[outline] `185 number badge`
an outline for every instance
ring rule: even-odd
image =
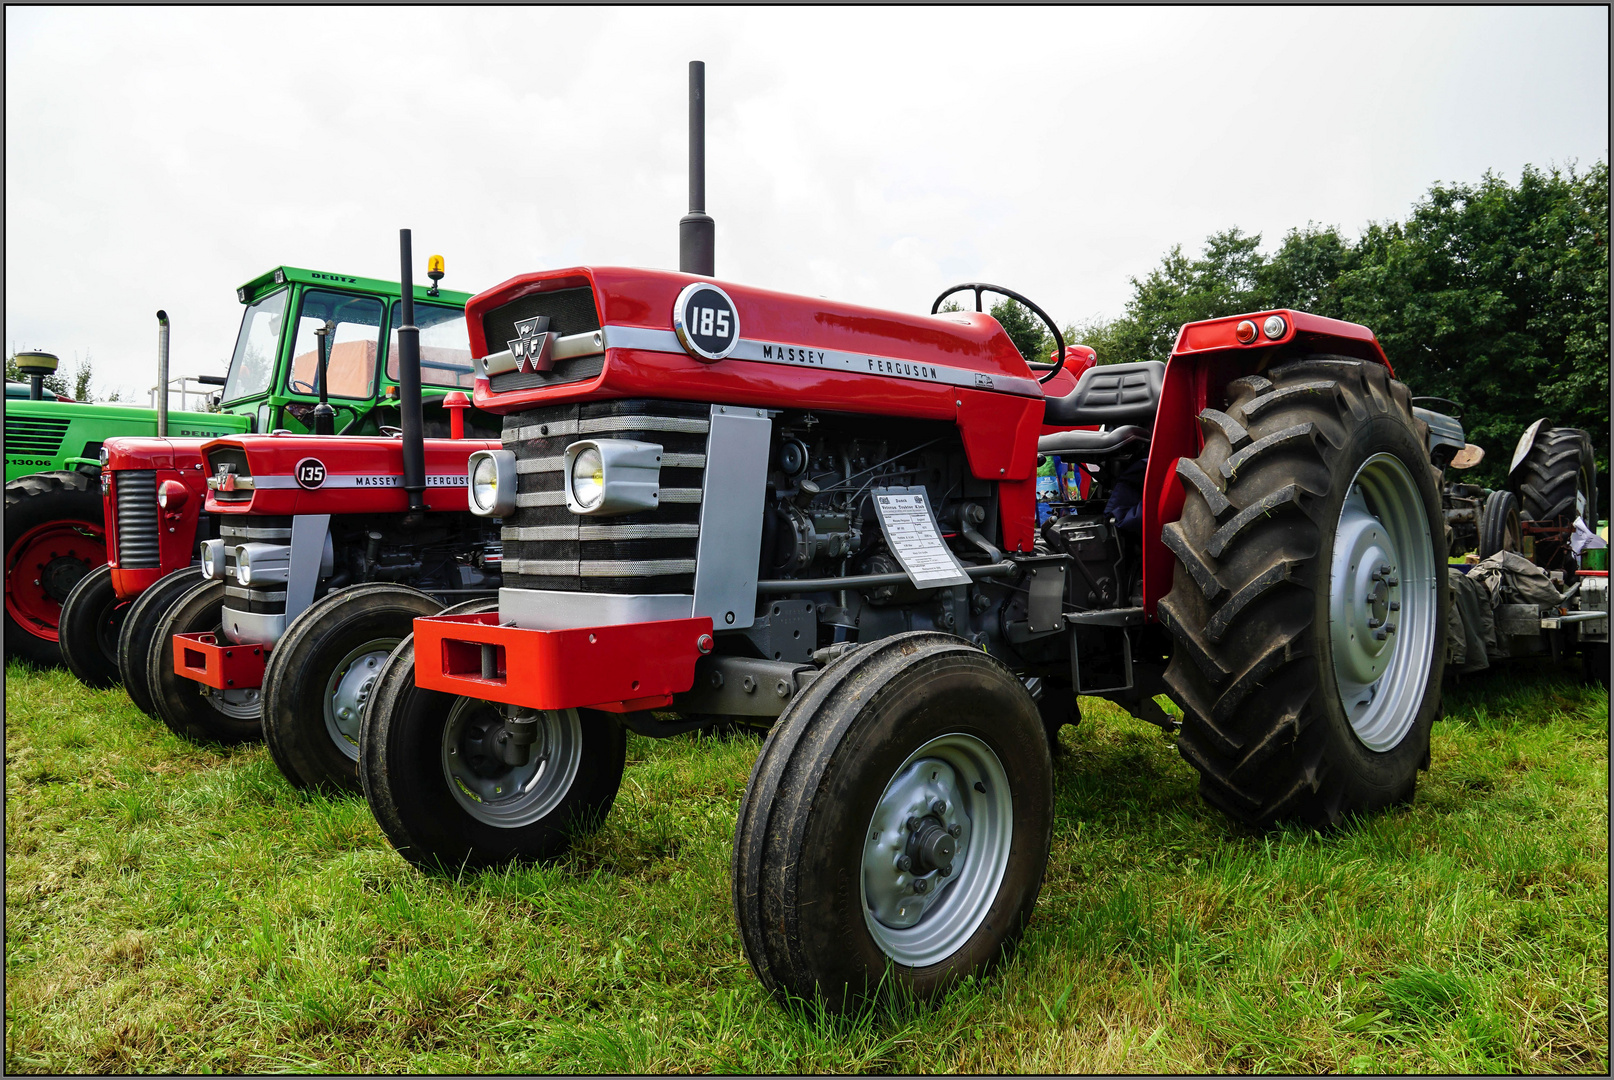
[[[681,291],[675,303],[673,323],[677,337],[684,348],[692,357],[703,362],[716,362],[730,355],[740,341],[740,326],[737,311],[732,299],[718,286],[704,282],[694,282]]]

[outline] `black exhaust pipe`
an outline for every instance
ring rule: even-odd
[[[715,274],[715,221],[705,213],[704,61],[690,61],[689,69],[689,213],[680,220],[680,272],[711,277]]]
[[[419,332],[414,323],[414,305],[412,275],[412,238],[410,229],[400,229],[401,268],[400,279],[402,324],[398,329],[400,409],[402,435],[403,485],[407,493],[411,515],[424,511],[425,478]]]

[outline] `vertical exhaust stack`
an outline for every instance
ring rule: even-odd
[[[689,213],[680,220],[680,272],[712,277],[715,273],[715,221],[705,213],[704,61],[690,61],[689,69]]]
[[[398,329],[400,403],[402,437],[403,485],[407,493],[411,516],[424,511],[425,478],[419,332],[414,323],[414,304],[412,274],[412,237],[410,229],[400,229],[401,271],[400,275],[402,324]]]
[[[157,414],[157,433],[159,437],[166,437],[168,430],[168,400],[170,323],[165,310],[159,310],[155,313],[159,323],[158,390],[156,406]]]

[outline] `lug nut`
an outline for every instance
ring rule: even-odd
[[[1396,632],[1396,624],[1392,623],[1387,623],[1384,628],[1387,633],[1392,634]]]
[[[953,867],[950,865],[939,867],[938,873],[943,877],[947,877],[951,875]]]
[[[1374,617],[1370,616],[1367,621],[1367,625],[1370,629],[1379,627],[1382,623],[1382,621]]]
[[[1379,575],[1388,576],[1392,571],[1392,567],[1388,564],[1381,564],[1378,570]]]
[[[1391,587],[1398,587],[1400,584],[1399,578],[1393,576],[1388,578],[1387,579],[1386,584]]]
[[[1388,611],[1399,611],[1401,607],[1401,603],[1398,601],[1390,601],[1388,604]]]
[[[911,816],[906,819],[905,826],[906,830],[910,832],[916,832],[919,826],[919,818]]]
[[[898,869],[904,872],[909,872],[912,868],[912,858],[907,855],[903,855],[898,858],[897,863]]]
[[[915,881],[913,886],[915,893],[922,894],[926,892],[928,888],[928,881],[922,878]]]
[[[944,814],[947,809],[947,805],[945,801],[938,799],[931,804],[930,808],[931,812],[937,815]]]
[[[956,839],[961,835],[961,825],[955,823],[948,826],[947,833],[952,837]]]

